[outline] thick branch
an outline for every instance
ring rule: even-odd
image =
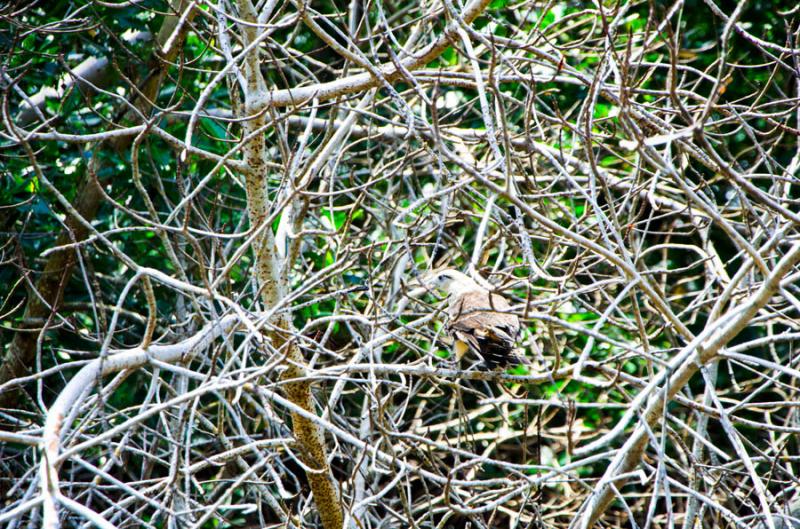
[[[44,498],[44,529],[57,528],[58,524],[56,500],[63,501],[58,485],[58,460],[60,449],[60,439],[64,430],[64,423],[73,413],[91,388],[104,376],[126,369],[134,369],[144,366],[152,359],[168,363],[189,359],[200,350],[206,347],[218,337],[232,330],[239,321],[238,315],[229,315],[216,322],[209,323],[195,336],[172,345],[153,345],[145,349],[140,347],[96,359],[84,367],[71,379],[50,408],[47,415],[43,435],[43,444],[44,456],[41,463],[41,488]]]
[[[25,99],[20,106],[20,110],[15,119],[17,126],[24,127],[34,122],[43,112],[48,99],[57,99],[62,97],[71,90],[76,87],[81,90],[91,90],[95,87],[103,88],[109,85],[115,79],[115,74],[107,57],[101,56],[99,57],[89,57],[73,69],[70,75],[65,75],[58,83],[56,87],[49,86],[41,88],[36,94]],[[153,36],[148,32],[140,31],[123,38],[124,43],[133,44],[150,40]]]
[[[259,104],[259,108],[266,106],[282,107],[298,104],[313,99],[323,102],[340,96],[362,91],[379,85],[383,82],[392,82],[402,78],[406,71],[416,70],[427,65],[451,46],[460,26],[458,21],[452,21],[438,39],[415,54],[400,61],[400,67],[392,63],[380,66],[378,70],[380,77],[367,73],[358,74],[325,83],[321,83],[310,86],[266,92]],[[470,23],[481,14],[491,0],[473,0],[464,7],[462,18],[465,23]]]
[[[646,424],[639,424],[607,469],[594,491],[584,504],[584,513],[580,520],[580,527],[587,529],[597,522],[614,497],[614,488],[621,488],[625,480],[617,477],[630,472],[638,466],[648,443],[648,432],[663,416],[665,409],[664,402],[672,399],[701,367],[714,360],[725,346],[742,331],[779,290],[781,282],[800,260],[800,244],[796,243],[786,255],[780,260],[770,276],[766,278],[760,288],[742,305],[738,307],[732,317],[724,318],[724,323],[702,340],[703,335],[688,345],[684,351],[692,352],[690,356],[679,354],[664,371],[674,373],[663,387],[649,400],[646,410],[641,414]]]

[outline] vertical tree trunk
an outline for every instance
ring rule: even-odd
[[[264,305],[267,310],[278,305],[289,293],[288,279],[281,274],[290,272],[292,266],[284,266],[277,249],[274,235],[270,226],[262,226],[269,213],[269,201],[267,185],[267,153],[264,130],[266,123],[264,108],[266,84],[259,68],[257,45],[245,60],[244,112],[243,135],[250,138],[243,149],[243,157],[249,171],[245,176],[246,182],[248,215],[252,229],[262,229],[262,234],[255,246],[257,279]],[[343,513],[337,485],[331,473],[322,429],[309,419],[292,413],[292,426],[303,463],[313,470],[307,476],[324,529],[342,529]],[[305,362],[297,345],[290,337],[293,324],[289,309],[277,312],[271,322],[278,330],[271,332],[269,337],[274,349],[286,353],[287,367],[283,377],[290,382],[285,385],[287,398],[301,408],[316,415],[310,382],[306,377]],[[239,0],[239,16],[252,24],[240,26],[247,46],[257,39],[257,14],[249,0]]]

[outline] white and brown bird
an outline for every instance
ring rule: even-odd
[[[515,351],[516,341],[520,332],[519,318],[511,312],[511,308],[507,300],[501,296],[490,292],[464,273],[449,269],[429,274],[423,282],[427,287],[434,287],[447,293],[449,301],[447,330],[453,341],[453,348],[457,361],[468,351],[475,352],[490,369],[501,368],[530,363],[524,356],[519,356]]]

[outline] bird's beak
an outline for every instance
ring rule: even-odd
[[[406,283],[407,290],[413,290],[421,288],[427,288],[428,286],[421,278],[417,277],[413,278]]]
[[[406,283],[406,287],[411,297],[418,297],[435,290],[435,287],[433,279],[435,277],[428,274],[418,274]]]
[[[412,288],[419,288],[425,286],[429,278],[429,274],[425,272],[421,272],[418,270],[414,270],[411,272],[411,276],[406,282],[406,286],[411,289]]]

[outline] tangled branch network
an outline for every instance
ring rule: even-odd
[[[194,0],[130,1],[66,0],[51,9],[38,4],[2,7],[0,171],[8,185],[0,194],[0,315],[0,523],[3,527],[202,528],[210,527],[435,528],[800,528],[798,465],[799,322],[800,10],[789,2],[587,2],[508,0],[325,3],[294,0]],[[457,269],[506,300],[521,323],[518,367],[490,371],[477,357],[452,358],[444,299],[419,279],[441,268]]]

